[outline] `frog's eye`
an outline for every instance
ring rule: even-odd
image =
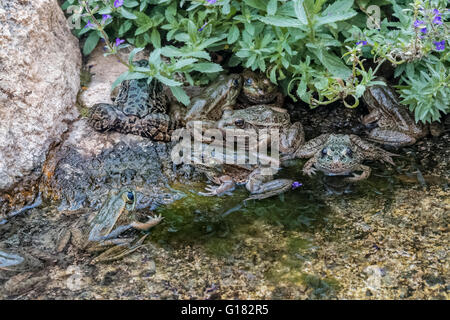
[[[326,156],[328,153],[328,148],[323,148],[321,151],[321,156],[322,158]]]
[[[236,119],[235,121],[235,125],[240,127],[244,125],[244,120],[242,119]]]
[[[343,152],[343,154],[349,157],[352,157],[353,155],[353,151],[349,148],[345,148]]]
[[[127,192],[127,200],[131,202],[135,201],[134,200],[134,193],[132,192]]]
[[[251,78],[247,78],[245,81],[245,84],[248,85],[252,85],[253,81]]]
[[[233,81],[233,85],[236,87],[240,86],[239,85],[239,80],[238,79],[234,79]]]

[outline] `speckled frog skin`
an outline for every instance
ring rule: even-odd
[[[377,160],[394,164],[391,156],[395,156],[395,154],[390,153],[367,142],[355,135],[333,134],[323,134],[309,141],[303,145],[291,156],[283,157],[282,161],[294,158],[310,158],[303,167],[303,173],[309,175],[313,175],[317,169],[330,176],[339,175],[348,175],[352,174],[354,175],[345,179],[348,181],[356,181],[365,179],[370,177],[371,168],[362,164],[362,160]],[[354,174],[353,171],[362,171],[361,175]]]
[[[254,72],[246,68],[241,75],[243,84],[242,89],[238,97],[238,101],[234,108],[235,109],[241,109],[246,108],[252,105],[267,104],[273,107],[282,108],[284,101],[284,97],[282,93],[278,91],[278,87],[274,84],[263,74]]]
[[[364,125],[375,124],[378,126],[369,132],[367,139],[376,142],[396,147],[411,145],[415,143],[417,139],[421,138],[427,135],[428,131],[426,126],[415,122],[414,117],[409,111],[406,106],[401,105],[393,88],[389,86],[384,78],[380,77],[376,79],[385,82],[387,86],[375,85],[367,88],[363,96],[370,113],[361,119]]]
[[[117,96],[114,100],[114,104],[100,103],[94,105],[91,109],[89,117],[89,122],[93,128],[101,132],[110,131],[117,131],[123,133],[129,133],[139,135],[160,141],[170,141],[171,135],[177,124],[176,122],[171,120],[166,109],[169,103],[162,84],[153,80],[149,86],[145,79],[136,79],[122,82],[119,88]],[[147,60],[141,60],[133,63],[138,67],[143,67],[148,66]]]

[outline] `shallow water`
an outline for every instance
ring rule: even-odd
[[[69,246],[67,250],[54,256],[55,261],[43,265],[31,277],[30,285],[24,289],[11,280],[21,280],[21,274],[8,273],[0,274],[0,294],[2,284],[4,291],[0,297],[17,298],[64,298],[87,299],[94,298],[179,299],[196,298],[205,299],[238,298],[308,299],[361,298],[386,299],[399,298],[448,299],[448,214],[450,207],[448,184],[448,170],[443,172],[424,166],[413,148],[395,159],[396,167],[386,167],[376,162],[367,162],[373,170],[369,179],[353,184],[343,183],[342,177],[325,177],[320,173],[311,178],[301,175],[302,161],[294,161],[277,176],[298,180],[304,185],[282,195],[268,199],[244,201],[249,195],[242,185],[229,196],[207,197],[197,195],[207,184],[202,182],[186,184],[175,183],[171,187],[181,194],[182,198],[169,205],[160,206],[155,213],[165,216],[163,222],[149,232],[145,247],[120,260],[96,265],[89,264],[93,256]],[[0,247],[10,253],[38,249],[47,254],[54,252],[55,228],[65,227],[56,208],[48,204],[32,210],[1,227]],[[77,214],[68,214],[71,220],[77,220]]]

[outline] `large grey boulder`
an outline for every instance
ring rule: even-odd
[[[63,133],[68,130],[68,124],[79,116],[75,104],[80,85],[79,74],[81,63],[81,56],[77,39],[72,35],[65,17],[56,0],[0,0],[0,197],[25,181],[32,183],[39,177],[47,154],[50,148],[61,141]]]

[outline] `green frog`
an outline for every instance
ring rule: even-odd
[[[134,191],[125,189],[118,192],[112,192],[105,203],[99,211],[93,215],[88,215],[83,219],[79,220],[71,230],[65,230],[60,238],[60,242],[58,245],[59,250],[63,250],[72,237],[73,244],[77,247],[91,251],[105,250],[105,246],[114,246],[95,258],[93,262],[114,260],[122,257],[136,250],[141,247],[146,235],[135,242],[135,238],[120,238],[119,236],[128,230],[133,229],[144,231],[148,230],[159,223],[163,219],[161,216],[149,217],[147,221],[143,223],[134,220],[134,216],[130,213],[134,210],[136,202],[136,196]]]
[[[395,165],[391,157],[396,155],[379,148],[355,135],[335,134],[323,134],[304,144],[293,154],[282,157],[282,161],[294,158],[310,158],[303,167],[303,173],[311,176],[317,169],[330,176],[354,174],[350,177],[345,178],[345,181],[353,182],[365,179],[369,177],[371,172],[371,168],[362,164],[362,160],[378,160]],[[363,171],[360,175],[353,173],[356,171]]]
[[[96,104],[91,108],[89,116],[89,122],[93,128],[101,132],[113,130],[123,133],[129,133],[144,136],[159,141],[170,141],[171,135],[174,129],[178,126],[176,121],[172,121],[167,113],[167,108],[169,104],[169,100],[163,85],[160,82],[155,80],[148,84],[146,79],[133,79],[122,82],[118,90],[117,96],[113,98],[114,104],[100,103]],[[149,63],[145,60],[141,60],[133,63],[137,67],[147,67]]]
[[[295,181],[288,179],[274,179],[274,175],[277,171],[279,162],[277,158],[254,152],[233,152],[230,159],[229,153],[220,145],[202,144],[201,151],[199,154],[194,154],[192,158],[196,167],[206,175],[209,181],[218,186],[211,185],[206,188],[206,192],[200,192],[199,194],[205,196],[220,196],[231,193],[237,185],[244,185],[252,195],[245,200],[258,199],[263,199],[277,195],[290,190]]]
[[[238,97],[238,102],[234,109],[242,109],[252,105],[261,104],[267,104],[274,107],[282,108],[284,101],[283,93],[279,92],[278,87],[274,84],[263,74],[254,72],[249,69],[245,69],[241,74],[243,83],[242,89]]]
[[[270,146],[272,136],[269,130],[276,129],[279,133],[278,137],[279,141],[278,147],[279,151],[282,155],[291,153],[298,149],[298,147],[304,143],[304,133],[303,128],[300,122],[291,123],[289,113],[284,109],[271,107],[268,105],[263,104],[261,105],[256,105],[233,111],[229,110],[224,112],[221,120],[217,123],[217,127],[225,132],[235,129],[242,129],[233,131],[234,137],[239,135],[248,136],[249,130],[253,130],[259,137],[258,147]],[[262,129],[266,129],[264,132]]]
[[[363,95],[365,101],[370,113],[362,118],[363,125],[375,124],[378,126],[369,132],[367,139],[382,144],[398,147],[414,144],[419,139],[427,135],[429,130],[421,123],[416,123],[413,116],[405,106],[401,105],[393,88],[389,86],[384,78],[379,77],[377,80],[385,82],[385,86],[379,85],[375,85],[367,88]]]

